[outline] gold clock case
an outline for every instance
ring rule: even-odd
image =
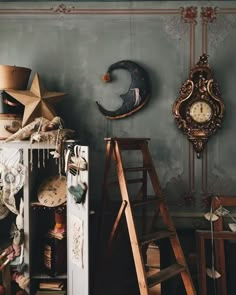
[[[221,95],[218,83],[213,79],[211,70],[208,63],[208,56],[204,53],[199,59],[198,63],[191,69],[188,79],[183,83],[179,92],[179,96],[176,100],[173,106],[173,114],[179,127],[192,143],[195,151],[199,158],[210,136],[214,134],[221,125],[224,113],[224,105],[221,99]],[[190,114],[191,105],[199,101],[207,102],[211,108],[212,112],[210,119],[203,123],[194,121]]]

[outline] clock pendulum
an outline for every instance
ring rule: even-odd
[[[199,158],[210,136],[214,134],[221,125],[224,113],[224,105],[221,99],[221,95],[218,83],[212,78],[212,73],[208,63],[208,55],[203,54],[195,66],[190,70],[189,78],[183,83],[179,92],[179,96],[176,100],[173,106],[173,114],[179,127],[192,143],[198,158]]]

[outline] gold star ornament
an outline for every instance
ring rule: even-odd
[[[61,92],[51,92],[47,91],[40,80],[38,73],[36,73],[31,86],[30,90],[18,90],[6,89],[5,92],[7,93],[25,106],[22,124],[22,127],[28,124],[38,117],[43,117],[49,120],[51,120],[57,115],[54,109],[53,104],[59,101],[65,94]]]

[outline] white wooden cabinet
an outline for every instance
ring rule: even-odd
[[[54,226],[55,218],[55,207],[48,207],[40,205],[37,198],[37,194],[39,186],[44,179],[50,176],[58,174],[60,169],[64,174],[64,160],[61,167],[49,152],[55,150],[55,146],[42,143],[36,143],[32,144],[28,141],[17,141],[19,142],[0,143],[0,150],[5,149],[12,151],[19,150],[22,157],[22,162],[26,169],[26,175],[23,187],[19,193],[14,198],[18,199],[22,196],[24,200],[24,256],[23,258],[25,265],[24,275],[30,279],[30,283],[29,287],[26,291],[31,295],[37,294],[38,286],[41,281],[55,281],[60,280],[65,283],[67,294],[72,295],[89,295],[89,186],[89,151],[88,146],[81,146],[81,150],[88,164],[87,169],[79,172],[79,180],[86,183],[86,194],[82,203],[76,203],[73,194],[69,192],[68,188],[72,186],[76,187],[78,180],[78,176],[75,176],[70,173],[66,173],[67,181],[67,203],[65,207],[67,219],[66,225],[67,267],[65,273],[60,273],[54,277],[49,276],[45,269],[42,254],[42,247],[47,232],[49,228]],[[15,221],[15,214],[9,212],[8,216],[0,221],[0,241],[7,240],[8,231],[7,226],[10,228],[10,223]],[[6,291],[6,295],[15,294],[14,283],[10,284],[5,281]],[[9,268],[12,272],[13,265]],[[11,157],[11,152],[8,156]]]
[[[80,176],[74,176],[68,172],[67,180],[68,188],[71,184],[76,186],[77,182],[77,177],[79,177],[82,182],[87,184],[86,194],[83,204],[76,204],[72,195],[68,190],[67,203],[67,234],[68,242],[67,246],[68,258],[68,295],[89,295],[89,166],[88,164],[88,169],[84,171],[80,171]],[[88,146],[81,146],[81,153],[85,158],[89,165],[89,152]]]

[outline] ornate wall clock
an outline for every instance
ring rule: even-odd
[[[199,158],[210,136],[214,134],[221,125],[224,112],[224,105],[221,99],[221,95],[219,87],[216,81],[212,77],[212,73],[208,63],[208,56],[204,53],[199,59],[198,63],[190,71],[189,79],[184,82],[180,90],[180,95],[176,100],[173,106],[173,114],[179,127],[192,143],[195,151],[198,157]]]

